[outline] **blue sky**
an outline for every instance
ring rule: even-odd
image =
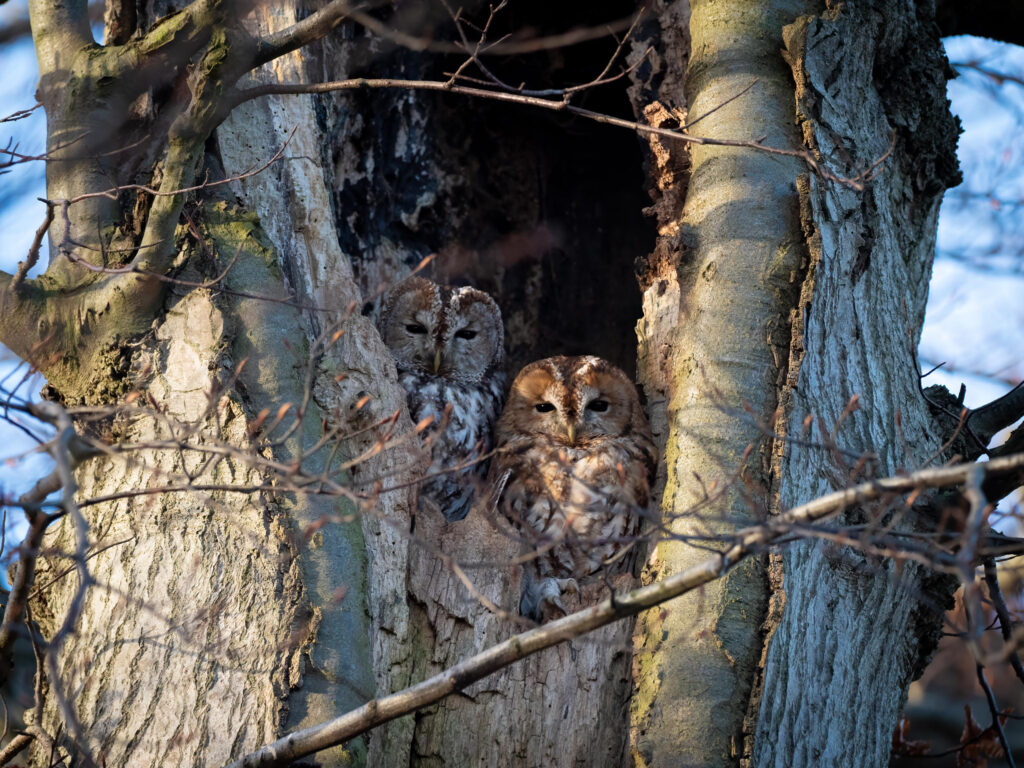
[[[945,361],[958,373],[984,375],[1006,384],[1024,379],[1024,163],[1024,86],[1011,82],[998,86],[991,78],[966,68],[947,88],[954,110],[965,128],[958,147],[965,182],[947,193],[940,216],[938,249],[920,351],[921,360],[930,365]],[[972,64],[1024,79],[1024,48],[969,37],[947,38],[946,49],[952,63]],[[968,386],[968,404],[978,404]]]
[[[1001,394],[1024,376],[1024,211],[1024,86],[1010,81],[999,85],[985,75],[967,70],[949,85],[949,98],[965,129],[958,148],[966,181],[946,195],[940,219],[938,251],[920,350],[923,370],[943,361],[948,365],[930,376],[928,383],[943,383],[955,392],[963,381],[968,385],[966,403],[975,407]],[[0,177],[0,231],[4,234],[0,268],[12,272],[25,254],[46,209],[35,199],[45,193],[42,162],[14,167]],[[4,75],[0,80],[0,116],[33,106],[36,74],[34,53],[30,38],[7,44],[0,53]],[[36,454],[23,461],[19,457],[35,446],[26,434],[0,422],[0,487],[11,493],[22,493],[49,467],[47,457]],[[1024,49],[973,38],[951,38],[945,42],[952,62],[977,65],[1024,79]],[[41,109],[28,119],[0,125],[0,147],[14,141],[22,153],[37,154],[44,150],[44,118]],[[0,377],[9,385],[25,372],[11,355],[0,346]],[[24,0],[0,4],[0,22],[24,12]],[[42,383],[38,376],[25,380],[18,392],[35,397]],[[15,514],[7,525],[19,523]]]
[[[45,208],[35,199],[45,194],[42,162],[13,166],[0,177],[0,232],[5,233],[0,250],[0,268],[11,272],[27,252],[35,231],[45,218]],[[0,55],[0,70],[6,74],[0,81],[0,117],[34,106],[37,71],[31,38],[24,38],[4,45]],[[23,461],[18,458],[36,444],[24,433],[0,421],[0,488],[9,494],[19,494],[29,489],[37,478],[48,471],[52,464],[47,455],[35,453]],[[35,156],[45,150],[45,115],[38,109],[29,119],[0,125],[0,147],[7,147],[9,141],[17,145],[17,151]],[[23,381],[26,371],[10,353],[0,345],[0,380],[6,390],[21,381],[17,394],[36,396],[43,382],[37,375]],[[0,22],[25,13],[25,2],[10,2],[0,7]],[[20,513],[14,511],[9,523],[20,529]],[[18,533],[9,530],[8,549],[13,533],[17,544]]]

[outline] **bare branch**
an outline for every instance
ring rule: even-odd
[[[25,261],[18,263],[17,270],[10,284],[11,290],[17,291],[30,270],[35,266],[38,261],[41,244],[54,218],[54,205],[46,203],[47,214],[44,221],[37,230]]]
[[[527,89],[524,85],[512,86],[499,79],[479,58],[483,51],[485,39],[483,34],[468,58],[456,72],[449,74],[450,82],[461,81],[496,86],[505,91],[529,96],[556,97],[567,99],[576,94],[594,87],[614,82],[626,76],[646,61],[653,49],[650,47],[630,65],[611,77],[607,75],[643,14],[641,10],[600,73],[588,82],[564,88],[537,89]],[[476,64],[487,79],[474,78],[460,73],[472,62]],[[468,50],[468,41],[459,26],[464,42],[464,50]],[[498,6],[492,10],[492,15],[502,7]]]
[[[248,100],[267,95],[305,94],[378,88],[440,91],[569,113],[597,122],[629,129],[641,134],[654,135],[699,145],[722,146],[751,149],[765,153],[801,159],[811,170],[827,180],[861,191],[865,182],[877,172],[878,162],[872,164],[870,171],[851,178],[838,177],[820,164],[807,149],[794,150],[767,146],[759,140],[733,140],[694,136],[679,131],[656,127],[603,114],[572,105],[563,100],[556,100],[499,91],[455,85],[448,81],[424,81],[383,78],[354,78],[347,80],[313,84],[291,83],[267,84],[239,91],[230,105],[230,110]]]
[[[43,536],[50,522],[48,516],[37,507],[49,495],[62,487],[61,473],[55,470],[36,483],[32,489],[20,497],[18,503],[29,511],[30,525],[29,531],[19,550],[19,558],[11,590],[0,626],[0,682],[8,678],[17,630],[23,619],[27,598],[33,583],[37,556],[42,543]]]
[[[1003,750],[1003,754],[1010,768],[1015,768],[1015,764],[1009,744],[1001,721],[1001,717],[995,697],[986,677],[984,665],[979,662],[976,666],[977,679],[985,695],[992,719],[991,727],[995,732]]]
[[[1008,648],[1012,648],[1012,641],[1014,624],[1000,587],[996,570],[996,564],[993,557],[987,557],[983,559],[985,581],[987,585],[990,599],[994,607],[1000,623],[1000,631]],[[1024,667],[1017,652],[1013,649],[1008,656],[1011,665],[1020,681],[1024,684]]]
[[[984,479],[986,464],[980,463],[971,466],[966,480],[966,487],[964,493],[971,505],[970,510],[961,539],[962,544],[958,558],[962,580],[966,589],[969,583],[973,582],[974,569],[973,564],[976,552],[989,509],[988,503],[982,491],[982,483]]]
[[[26,733],[21,733],[14,736],[11,740],[0,752],[0,765],[4,765],[11,760],[26,748],[34,740],[32,736]]]
[[[1016,473],[1010,473],[991,478],[986,481],[984,488],[986,495],[993,500],[999,500],[1005,497],[1016,489],[1024,485],[1024,469]],[[989,452],[990,458],[995,458],[1010,455],[1024,451],[1024,423],[1015,429],[1003,444]]]
[[[488,44],[482,47],[479,55],[517,55],[564,48],[599,39],[629,28],[634,18],[632,15],[602,25],[576,28],[560,34],[521,40],[508,39]],[[378,36],[414,51],[444,53],[465,53],[464,48],[459,44],[426,37],[419,37],[388,26],[364,11],[354,8],[349,11],[349,17]]]
[[[43,671],[45,666],[42,647],[43,642],[36,630],[30,606],[26,604],[26,618],[25,622],[32,648],[37,671],[34,681],[34,708],[38,714],[42,708],[44,683],[45,675]],[[63,765],[63,761],[56,761],[57,749],[54,739],[37,723],[27,729],[27,733],[39,741],[45,751],[49,754],[48,765],[54,768],[58,765]]]
[[[978,436],[981,441],[987,444],[997,432],[1009,426],[1019,419],[1024,415],[1024,381],[1004,395],[993,401],[972,411],[969,418],[969,425]]]
[[[82,754],[83,762],[90,766],[95,765],[86,737],[63,687],[57,663],[61,647],[66,639],[74,630],[79,618],[86,593],[92,581],[86,565],[89,546],[88,525],[75,500],[77,489],[71,451],[71,444],[76,432],[67,412],[57,404],[44,401],[37,406],[43,412],[48,414],[58,425],[59,431],[53,442],[51,450],[63,489],[62,505],[73,525],[75,536],[75,549],[71,556],[79,578],[77,588],[69,603],[62,623],[47,645],[46,662],[51,691],[63,716],[66,727]]]
[[[386,697],[378,699],[329,722],[290,734],[229,764],[228,768],[267,768],[286,765],[301,757],[349,740],[377,726],[439,700],[525,657],[691,591],[722,576],[744,559],[789,532],[791,525],[812,522],[885,494],[904,493],[923,488],[944,487],[966,482],[976,470],[976,464],[924,470],[905,476],[869,482],[827,495],[771,519],[766,524],[738,531],[730,548],[687,570],[537,628],[514,636],[418,684]],[[985,470],[996,473],[1010,471],[1024,465],[1024,453],[986,463]]]
[[[348,0],[333,0],[330,3],[308,17],[286,29],[276,32],[258,41],[253,63],[253,67],[261,65],[323,37],[341,23],[349,14],[351,10]]]
[[[219,186],[247,178],[261,173],[281,158],[295,132],[294,127],[280,148],[265,162],[257,166],[226,178],[213,181],[208,180],[191,186],[167,190],[157,189],[141,184],[127,184],[110,188],[106,190],[82,194],[70,199],[63,200],[43,201],[53,205],[70,205],[88,199],[100,197],[116,200],[119,194],[125,191],[139,191],[155,196],[175,196]]]

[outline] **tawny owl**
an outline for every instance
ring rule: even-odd
[[[497,508],[521,533],[525,551],[535,554],[524,562],[524,580],[519,612],[539,620],[566,611],[560,597],[567,591],[578,591],[579,583],[627,570],[627,554],[638,535],[641,519],[646,513],[658,455],[635,386],[619,368],[596,356],[548,358],[525,366],[514,381],[496,431],[497,449],[488,478]]]
[[[387,295],[381,319],[381,333],[396,362],[400,380],[407,393],[410,413],[415,423],[431,415],[434,425],[424,433],[432,443],[432,464],[420,489],[420,498],[435,504],[449,521],[463,519],[472,505],[476,486],[486,474],[488,460],[481,460],[492,448],[492,431],[504,400],[504,340],[501,313],[495,301],[485,293],[469,287],[442,286],[426,279],[413,277],[395,286]],[[445,425],[445,409],[452,407]]]

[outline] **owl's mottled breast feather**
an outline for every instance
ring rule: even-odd
[[[446,407],[451,406],[448,422],[443,432],[435,437],[436,443],[432,452],[433,461],[429,471],[435,473],[486,455],[493,447],[493,426],[502,407],[504,394],[504,376],[499,372],[495,372],[476,385],[430,375],[417,369],[399,372],[400,382],[405,390],[412,420],[417,423],[428,417],[433,417],[434,425],[423,433],[430,436],[443,421]],[[459,471],[448,472],[426,480],[421,486],[420,493],[438,505],[448,520],[457,520],[465,517],[472,505],[478,480],[486,474],[490,460],[485,459]]]

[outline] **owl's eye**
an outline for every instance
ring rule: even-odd
[[[591,401],[587,404],[586,409],[597,412],[604,412],[608,410],[609,405],[608,401],[599,399]]]
[[[415,323],[405,325],[407,331],[412,334],[427,334],[427,329],[421,324]]]
[[[454,334],[456,338],[470,340],[476,337],[477,331],[469,329],[460,329]]]
[[[535,409],[538,412],[543,413],[550,412],[555,410],[555,406],[548,402],[544,402],[536,404]]]

